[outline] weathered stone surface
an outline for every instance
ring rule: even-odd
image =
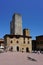
[[[10,31],[11,29],[11,34],[18,35],[23,35],[22,28],[22,16],[19,14],[14,14],[12,20],[11,25],[10,23],[11,26]]]

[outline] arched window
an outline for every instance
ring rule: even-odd
[[[13,43],[12,39],[11,42],[12,43]]]
[[[17,51],[19,51],[19,46],[17,46]]]
[[[29,45],[29,40],[28,43]]]
[[[16,42],[19,43],[19,41]]]

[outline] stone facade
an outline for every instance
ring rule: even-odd
[[[41,36],[36,36],[36,40],[32,40],[32,49],[34,50],[38,50],[36,51],[40,50],[38,51],[43,50],[43,35],[39,35]]]
[[[32,41],[31,37],[27,36],[19,35],[5,35],[4,38],[6,46],[4,46],[8,49],[6,50],[10,50],[12,46],[13,50],[13,51],[26,52],[32,52]]]
[[[43,35],[39,36],[36,36],[36,46],[37,50],[43,50]]]

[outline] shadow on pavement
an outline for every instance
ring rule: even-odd
[[[27,56],[28,60],[35,61],[36,63],[37,60],[33,58],[29,57],[28,58]]]

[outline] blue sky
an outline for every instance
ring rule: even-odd
[[[32,37],[32,39],[35,39],[35,36],[42,35],[43,35],[43,0],[0,0],[0,38],[2,38],[5,34],[9,34],[10,32],[10,22],[12,19],[12,15],[15,13],[20,13],[22,16],[22,20],[23,28],[27,28],[30,29],[30,34]]]

